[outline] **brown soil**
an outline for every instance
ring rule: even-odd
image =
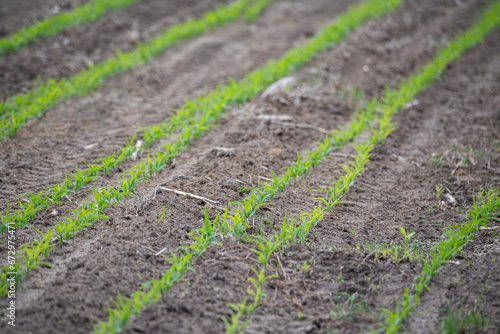
[[[165,270],[164,257],[153,254],[166,247],[166,254],[189,241],[185,233],[200,226],[205,205],[199,201],[164,192],[155,193],[156,184],[168,181],[168,186],[216,200],[220,208],[249,194],[242,186],[253,186],[293,163],[297,154],[306,152],[325,136],[316,129],[296,128],[258,120],[258,114],[285,114],[293,116],[293,121],[331,130],[347,122],[356,105],[356,100],[342,94],[342,86],[363,88],[367,97],[380,96],[383,86],[396,87],[399,80],[430,60],[437,48],[471,24],[487,1],[438,2],[429,0],[407,3],[400,11],[369,23],[351,34],[345,42],[324,53],[296,75],[302,86],[283,95],[255,100],[241,108],[232,108],[219,124],[193,143],[189,151],[182,154],[172,168],[164,171],[136,189],[137,198],[110,210],[111,221],[98,223],[66,244],[57,245],[49,260],[57,269],[43,269],[27,278],[19,289],[17,332],[8,327],[6,333],[88,332],[94,323],[107,317],[106,307],[118,292],[128,296],[149,278],[158,279]],[[443,227],[464,221],[464,213],[479,190],[499,187],[500,117],[498,86],[500,81],[499,36],[498,30],[447,70],[444,76],[418,97],[419,104],[396,114],[397,130],[373,152],[366,171],[355,182],[342,204],[315,227],[306,244],[289,247],[279,257],[283,268],[273,259],[267,273],[280,277],[267,282],[264,303],[255,310],[246,333],[344,333],[356,333],[378,328],[382,308],[392,308],[392,303],[423,269],[419,261],[397,263],[392,259],[376,257],[368,251],[369,243],[400,242],[399,226],[417,233],[423,249],[442,239]],[[240,79],[246,70],[256,68],[308,36],[345,9],[348,2],[317,1],[276,3],[253,25],[234,24],[173,48],[151,64],[112,79],[98,94],[62,103],[3,146],[0,201],[12,203],[22,193],[42,189],[60,179],[72,166],[112,152],[115,143],[122,143],[139,125],[155,124],[186,99],[211,90],[229,75]],[[229,303],[240,303],[246,296],[252,267],[260,268],[248,245],[226,240],[219,246],[213,246],[195,264],[193,272],[128,327],[126,333],[225,333],[223,318],[230,315]],[[460,257],[445,265],[433,281],[405,329],[412,333],[429,333],[437,331],[448,310],[477,310],[490,316],[489,333],[499,333],[500,323],[500,248],[498,230],[481,231]],[[262,221],[282,222],[285,215],[299,218],[301,212],[310,212],[317,203],[318,190],[325,190],[342,172],[340,165],[347,162],[354,150],[347,146],[275,198],[274,205],[259,211]],[[436,185],[442,185],[458,202],[455,207],[436,198]],[[47,214],[34,225],[43,231],[59,219]],[[348,310],[347,295],[357,298],[352,312],[340,313],[339,302]],[[20,243],[37,237],[32,230],[19,230]],[[58,210],[73,208],[86,197],[85,192]],[[155,211],[170,210],[167,221],[156,222]],[[211,149],[215,146],[235,148],[232,154],[219,154]],[[96,142],[99,148],[85,153],[83,146]],[[94,184],[113,184],[115,174]],[[282,150],[279,156],[267,153],[274,147]],[[310,270],[303,270],[304,260],[310,265]],[[214,217],[217,209],[209,209],[209,216]],[[0,307],[5,310],[6,300],[0,300]],[[457,164],[468,156],[467,164]],[[272,230],[264,223],[266,234]]]

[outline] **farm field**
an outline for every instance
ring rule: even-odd
[[[199,0],[112,0],[102,9],[95,0],[52,1],[0,0],[0,40],[45,19],[57,26],[50,36],[41,34],[0,56],[0,333],[500,333],[500,2],[491,0],[434,1],[396,0]],[[73,26],[62,25],[64,15],[72,15]]]

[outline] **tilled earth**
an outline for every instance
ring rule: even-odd
[[[249,192],[244,188],[282,174],[284,169],[324,138],[323,130],[334,130],[347,122],[360,103],[351,90],[360,88],[368,99],[382,95],[384,86],[396,89],[400,81],[431,60],[436,50],[471,25],[488,1],[440,1],[408,1],[399,11],[371,22],[351,33],[346,40],[320,55],[294,76],[300,84],[292,91],[254,100],[244,106],[231,108],[227,116],[195,142],[171,166],[137,188],[137,198],[108,211],[111,220],[97,223],[65,244],[57,244],[48,260],[56,269],[41,269],[23,281],[18,294],[18,328],[6,327],[6,333],[81,333],[91,331],[94,323],[107,317],[106,308],[118,294],[129,295],[149,279],[158,279],[167,268],[164,256],[190,241],[186,233],[201,226],[205,208],[213,219],[221,207],[244,198]],[[341,204],[313,229],[305,245],[292,246],[273,258],[267,272],[279,277],[265,283],[266,297],[254,313],[245,333],[357,333],[379,328],[383,308],[392,309],[393,301],[412,285],[423,264],[417,260],[400,262],[370,253],[370,245],[401,242],[400,226],[415,232],[422,249],[429,250],[433,242],[442,240],[444,227],[462,222],[478,191],[499,188],[500,114],[500,32],[493,32],[481,45],[467,52],[409,106],[395,116],[396,130],[373,152],[364,172],[355,182]],[[20,130],[18,135],[2,145],[0,153],[0,204],[15,203],[19,195],[44,189],[60,180],[76,166],[109,154],[143,125],[159,123],[187,99],[209,91],[231,76],[237,79],[311,36],[353,2],[316,0],[310,1],[275,1],[253,25],[234,23],[174,47],[149,64],[109,80],[97,94],[60,103],[43,118]],[[249,246],[224,238],[221,245],[211,247],[194,264],[194,270],[127,328],[126,333],[225,333],[223,318],[230,315],[229,303],[241,303],[250,287],[251,267],[261,268]],[[489,316],[489,333],[500,332],[500,246],[498,229],[480,231],[461,256],[444,265],[420,300],[421,304],[404,329],[412,333],[440,332],[441,321],[451,312],[474,310]],[[339,177],[355,150],[348,145],[290,186],[269,206],[262,207],[254,224],[274,222],[278,226],[285,218],[311,212],[322,192]],[[168,2],[175,9],[152,14],[161,1],[149,0],[110,15],[126,22],[134,15],[154,33],[190,15],[198,16],[216,5],[217,1]],[[119,36],[126,36],[129,26],[102,22],[77,44],[80,51],[99,32],[103,51],[94,61],[110,56],[115,48],[130,48],[133,44],[109,43],[116,28]],[[202,201],[155,190],[162,182],[168,187],[209,198],[219,203],[207,208]],[[17,94],[31,85],[31,69],[20,67],[19,80],[2,94]],[[56,50],[45,75],[64,77],[80,69],[63,70]],[[295,124],[309,124],[311,128],[294,127],[260,119],[258,115],[289,115]],[[44,232],[62,218],[45,214],[33,226]],[[86,190],[58,209],[62,214],[90,196]],[[33,230],[19,230],[18,235],[22,243],[38,237]],[[91,183],[95,186],[114,184],[117,173]],[[437,186],[456,199],[453,205],[435,191]],[[165,208],[169,216],[159,224],[154,215]],[[38,42],[31,51],[49,52]],[[232,148],[231,152],[218,152],[214,147]],[[88,151],[84,147],[95,142],[99,145]],[[5,310],[6,300],[0,300],[0,307]],[[23,61],[6,58],[2,61]]]

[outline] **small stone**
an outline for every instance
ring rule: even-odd
[[[268,151],[268,155],[269,154],[275,157],[280,157],[282,153],[282,150],[278,148],[272,148]]]
[[[268,96],[272,96],[286,91],[295,87],[296,83],[297,83],[295,78],[291,77],[284,77],[272,84],[263,92],[262,97],[264,98]]]

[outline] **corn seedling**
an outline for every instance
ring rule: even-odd
[[[171,208],[170,208],[167,212],[165,207],[163,207],[163,209],[162,213],[157,213],[156,209],[155,212],[155,217],[158,224],[160,224],[160,223],[164,218],[170,214]],[[168,217],[167,224],[170,219]]]
[[[281,242],[280,240],[273,241],[273,237],[272,236],[269,240],[265,239],[261,241],[256,242],[259,249],[251,249],[251,251],[258,255],[258,261],[266,268],[270,257],[275,250],[280,246]]]
[[[266,296],[263,289],[264,283],[271,278],[278,278],[274,275],[266,276],[265,271],[268,265],[268,261],[273,253],[282,243],[280,239],[273,241],[275,239],[276,235],[270,238],[269,240],[265,239],[261,242],[257,242],[258,249],[250,249],[258,255],[258,259],[264,268],[259,271],[251,266],[251,268],[257,278],[249,277],[248,280],[253,284],[253,289],[248,289],[247,293],[252,296],[253,300],[254,301],[247,305],[247,297],[239,305],[231,304],[227,305],[233,309],[230,320],[222,318],[226,325],[226,331],[228,334],[237,333],[242,333],[245,327],[250,324],[250,320],[249,320],[254,309],[260,305],[262,298]],[[241,324],[240,322],[240,318],[246,318]]]
[[[228,334],[243,333],[244,328],[250,324],[250,320],[249,319],[254,309],[260,305],[262,298],[266,296],[263,290],[263,286],[266,281],[273,278],[277,278],[277,276],[272,275],[266,277],[264,268],[259,273],[255,268],[251,267],[252,270],[256,276],[256,278],[250,277],[248,279],[252,284],[254,289],[248,289],[247,293],[253,297],[253,301],[249,305],[246,297],[239,305],[233,304],[227,304],[233,311],[230,316],[230,321],[223,317],[223,320],[226,326],[226,331]],[[240,321],[242,317],[246,318],[241,324]]]
[[[435,187],[436,193],[436,197],[438,201],[442,195],[442,193],[443,193],[445,189],[441,186],[443,185],[436,185]]]
[[[226,319],[227,318],[222,318],[226,326],[226,334],[236,334],[243,333],[243,329],[250,324],[250,321],[248,320],[243,321],[243,323],[240,323],[240,319],[245,316],[247,308],[247,299],[245,298],[239,305],[233,304],[226,305],[234,311],[230,315],[230,320]]]

